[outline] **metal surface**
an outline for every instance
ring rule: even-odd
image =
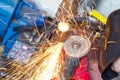
[[[66,40],[64,44],[64,48],[66,55],[70,56],[71,57],[81,58],[82,57],[86,55],[90,49],[90,41],[87,39],[83,37],[77,36],[72,36],[70,37]]]

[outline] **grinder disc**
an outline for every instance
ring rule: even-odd
[[[89,52],[90,48],[91,45],[89,40],[86,38],[79,36],[73,36],[69,37],[65,42],[64,45],[64,49],[67,56],[76,57],[76,58],[80,58],[84,56]]]

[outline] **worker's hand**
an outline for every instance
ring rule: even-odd
[[[119,73],[120,71],[120,57],[116,59],[113,63],[111,67],[113,68],[111,69]]]

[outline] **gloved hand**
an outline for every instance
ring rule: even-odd
[[[110,80],[118,76],[118,73],[112,70],[111,67],[112,64],[111,64],[103,71],[102,75],[102,79],[105,80]]]
[[[71,79],[69,80],[91,80],[90,73],[89,75],[88,68],[88,59],[85,55],[85,57],[81,58],[79,62],[79,64],[75,70],[74,71]]]

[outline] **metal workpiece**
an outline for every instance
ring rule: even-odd
[[[80,58],[84,56],[89,52],[91,44],[89,40],[89,39],[79,36],[75,35],[76,36],[72,36],[67,39],[64,44],[64,48],[66,55],[71,57]]]

